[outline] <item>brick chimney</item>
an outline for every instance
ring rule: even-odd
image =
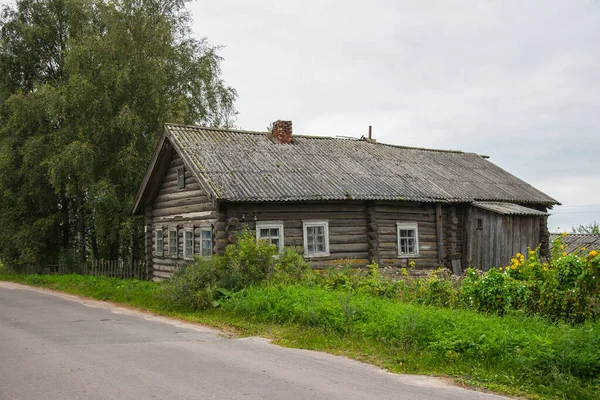
[[[272,135],[280,142],[285,144],[289,144],[293,142],[292,131],[292,121],[288,121],[276,120],[272,125]]]

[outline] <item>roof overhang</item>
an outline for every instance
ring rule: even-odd
[[[550,215],[546,212],[537,210],[512,203],[496,202],[475,202],[470,203],[475,207],[488,211],[504,215],[511,215],[534,216],[546,216]]]
[[[142,214],[145,210],[140,209],[142,204],[142,200],[147,191],[151,176],[152,176],[158,161],[161,155],[167,150],[165,144],[168,142],[167,137],[167,130],[165,129],[159,140],[157,145],[151,162],[147,169],[137,194],[132,208],[131,210],[132,214]]]

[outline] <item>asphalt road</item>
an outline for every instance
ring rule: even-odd
[[[104,303],[0,282],[0,399],[14,400],[23,399],[262,399],[344,399],[497,399],[501,397],[456,387],[436,378],[393,374],[359,362],[318,352],[283,348],[257,338],[231,339],[212,329],[153,316]]]

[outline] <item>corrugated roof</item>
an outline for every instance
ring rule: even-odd
[[[203,177],[218,199],[230,201],[290,201],[355,199],[360,200],[395,200],[469,202],[479,200],[553,204],[557,201],[476,154],[456,151],[430,150],[371,143],[366,141],[294,135],[293,144],[282,144],[271,140],[265,133],[168,124],[166,128],[167,136],[197,175]]]
[[[587,251],[594,250],[600,251],[600,235],[588,234],[567,234],[567,236],[563,236],[562,234],[556,234],[552,233],[551,236],[551,242],[559,238],[561,239],[562,243],[565,247],[564,251],[568,253],[572,253],[585,247]]]
[[[547,216],[548,213],[526,207],[512,203],[490,202],[472,202],[473,206],[490,211],[500,214],[507,215],[514,215],[537,216]]]

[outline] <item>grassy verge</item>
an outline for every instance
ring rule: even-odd
[[[600,323],[588,323],[576,326],[560,323],[552,323],[540,318],[516,315],[499,317],[462,310],[454,310],[404,303],[394,300],[307,285],[271,284],[249,287],[222,300],[219,308],[191,313],[174,313],[165,311],[159,295],[160,285],[151,282],[129,281],[101,277],[18,275],[4,273],[0,278],[29,285],[43,287],[110,301],[188,320],[228,329],[247,335],[260,335],[275,339],[280,345],[324,351],[344,355],[380,366],[395,372],[450,376],[458,382],[511,395],[521,395],[531,398],[569,398],[600,399]]]

